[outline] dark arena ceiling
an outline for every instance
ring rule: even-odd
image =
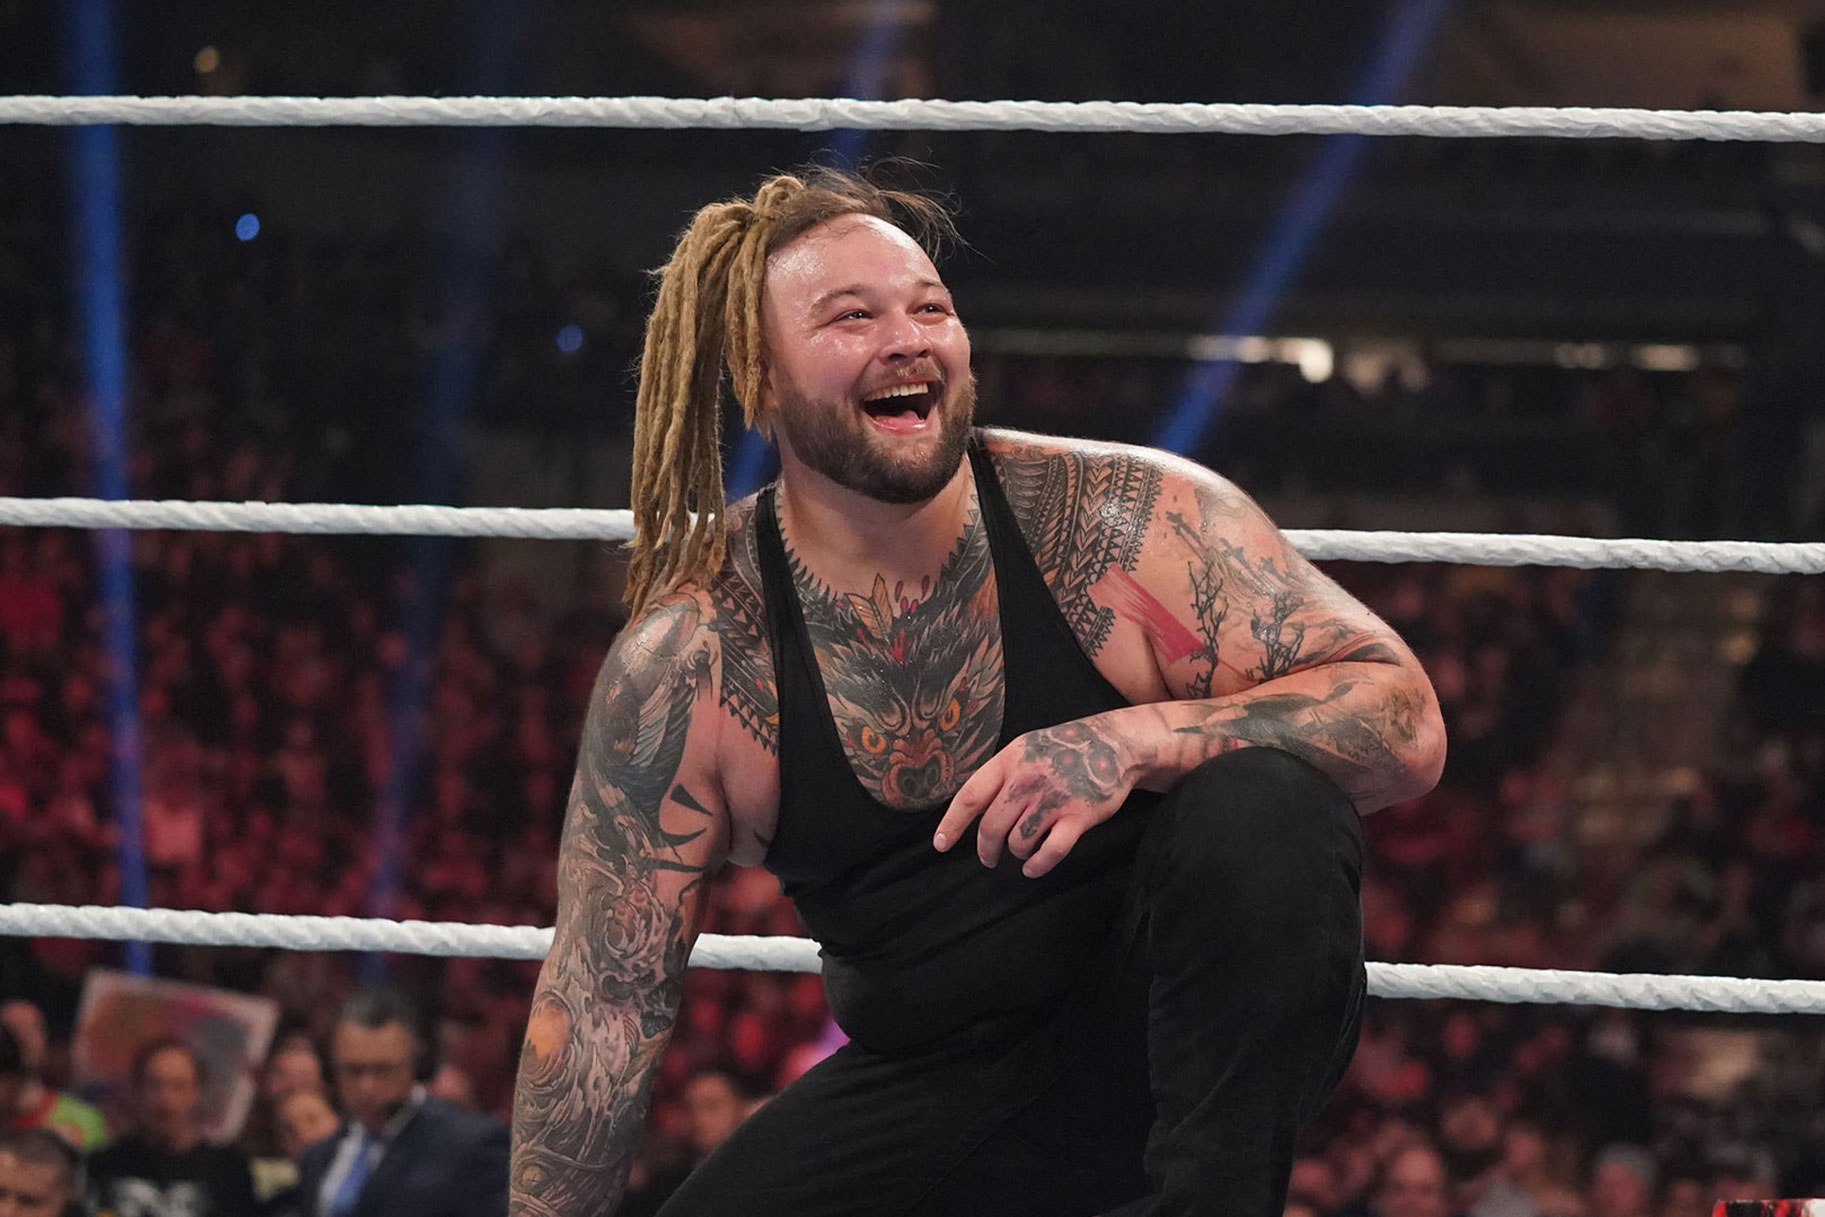
[[[733,0],[721,3],[553,0],[370,4],[344,0],[257,7],[223,1],[120,7],[120,93],[755,95],[1305,102],[1353,100],[1400,4],[1152,1],[1115,5],[1077,0]],[[1815,146],[1394,139],[1370,145],[1277,311],[1291,330],[1734,342],[1817,320],[1825,267],[1825,161]],[[1319,139],[878,132],[853,144],[865,157],[911,156],[961,201],[968,249],[951,268],[977,319],[1003,324],[1204,327],[1232,295],[1321,151]],[[1431,27],[1398,96],[1416,103],[1812,110],[1825,92],[1825,3],[1615,3],[1592,0],[1436,0]],[[557,258],[651,267],[688,209],[777,168],[829,153],[831,134],[509,130],[486,137],[510,180],[508,222]],[[129,199],[148,213],[246,203],[329,232],[414,222],[470,132],[133,129],[124,139]],[[0,0],[0,80],[11,93],[68,92],[59,6]],[[0,128],[0,158],[55,187],[61,146],[55,130]]]

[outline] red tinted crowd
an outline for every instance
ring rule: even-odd
[[[556,841],[586,697],[619,618],[611,607],[540,606],[531,588],[490,591],[458,545],[437,575],[405,542],[170,532],[133,536],[142,833],[153,906],[549,925]],[[1820,884],[1820,781],[1825,765],[1825,609],[1816,585],[1798,581],[1775,593],[1725,746],[1701,758],[1662,838],[1623,876],[1591,864],[1558,779],[1538,763],[1580,676],[1609,643],[1623,580],[1566,571],[1354,566],[1336,573],[1410,639],[1436,681],[1452,731],[1451,768],[1434,795],[1375,815],[1364,903],[1372,959],[1825,977],[1825,885]],[[1756,1025],[1758,1064],[1700,1094],[1672,1080],[1743,1055],[1737,1023],[1532,1006],[1373,1002],[1352,1074],[1308,1141],[1295,1175],[1294,1203],[1312,1214],[1646,1217],[1706,1213],[1710,1196],[1812,1188],[1811,1096],[1786,1092],[1819,1069],[1777,1024]],[[136,433],[129,476],[135,494],[208,499],[413,496],[370,486],[411,428],[369,415],[413,391],[412,362],[441,340],[413,330],[424,304],[395,289],[400,269],[384,252],[349,248],[326,260],[261,254],[244,274],[177,232],[149,262],[155,297],[170,301],[135,339]],[[122,898],[108,697],[113,685],[93,537],[73,530],[0,529],[0,874],[8,900],[110,905]],[[833,1042],[815,977],[699,971],[692,974],[637,1177],[645,1204]],[[0,269],[0,494],[84,493],[92,458],[68,334],[14,266]],[[393,958],[389,972],[425,1004],[438,1062],[432,1093],[504,1115],[535,967],[523,962]],[[159,948],[160,973],[273,997],[289,1029],[268,1076],[307,1075],[360,968],[344,955]],[[41,1078],[66,1083],[68,1036],[85,969],[119,958],[113,943],[0,942],[0,995],[32,998],[51,1026]],[[718,879],[704,929],[719,933],[797,933],[795,917],[763,870],[731,870]],[[521,334],[550,342],[537,276],[526,271],[481,339],[498,355]],[[1582,424],[1660,435],[1622,376],[1593,381]],[[383,898],[376,825],[394,794],[405,821],[395,891]],[[483,402],[526,394],[542,363],[490,357]],[[594,334],[625,326],[626,300],[579,287],[570,296]],[[1012,363],[997,373],[1010,402],[1045,399],[1045,368]],[[444,578],[434,625],[414,631],[408,606],[424,579]],[[1306,408],[1290,380],[1279,394],[1251,388],[1250,418]],[[343,401],[324,426],[301,424],[300,388]],[[286,1086],[275,1082],[253,1136],[281,1136]],[[1692,380],[1671,395],[1700,405],[1723,390]],[[231,305],[204,324],[194,302],[219,297]]]

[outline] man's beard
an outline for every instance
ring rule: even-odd
[[[966,373],[965,379],[936,406],[939,442],[918,458],[907,458],[894,450],[892,437],[876,434],[864,413],[846,402],[812,401],[792,386],[783,391],[776,422],[794,452],[807,466],[847,489],[885,503],[910,504],[932,499],[953,478],[967,449],[975,401],[974,375]]]

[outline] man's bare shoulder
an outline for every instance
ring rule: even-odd
[[[1010,478],[1023,482],[1035,480],[1056,482],[1090,475],[1093,489],[1122,486],[1137,479],[1177,487],[1201,486],[1228,494],[1240,494],[1238,487],[1198,462],[1160,449],[1123,442],[1056,436],[998,428],[986,428],[980,433],[1004,483]]]

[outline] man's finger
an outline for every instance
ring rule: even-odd
[[[1085,830],[1086,825],[1083,820],[1074,817],[1055,821],[1041,846],[1026,862],[1022,868],[1022,874],[1029,878],[1039,878],[1052,870],[1068,853]]]
[[[987,762],[959,788],[936,829],[933,840],[934,847],[941,852],[946,851],[959,839],[970,823],[993,799],[1002,787],[1000,758],[999,754]]]
[[[984,866],[992,868],[998,864],[1010,832],[1030,805],[1031,795],[1016,794],[1011,783],[1002,786],[995,798],[982,813],[977,830],[977,854]]]

